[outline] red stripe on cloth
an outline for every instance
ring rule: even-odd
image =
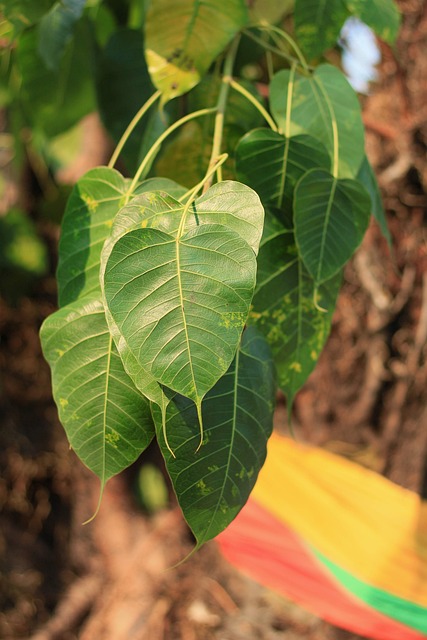
[[[303,606],[323,619],[335,625],[376,640],[425,640],[426,636],[387,617],[366,605],[344,589],[334,578],[330,576],[297,536],[264,508],[251,499],[230,526],[222,533],[216,539],[225,558],[240,570],[260,583],[279,592],[288,598]]]

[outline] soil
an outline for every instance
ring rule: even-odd
[[[101,510],[91,525],[81,525],[94,511],[98,490],[97,482],[70,451],[52,400],[49,370],[41,354],[38,333],[42,320],[57,308],[54,273],[57,226],[40,218],[37,227],[51,249],[51,272],[14,306],[0,299],[0,421],[0,508],[0,637],[9,640],[28,638],[35,640],[253,640],[350,640],[358,637],[335,628],[242,576],[225,562],[214,543],[209,543],[184,563],[172,569],[192,548],[192,539],[173,500],[169,508],[150,517],[141,510],[135,497],[135,480],[141,460],[107,486]],[[382,188],[394,248],[390,251],[376,224],[372,224],[361,247],[347,269],[329,340],[316,369],[297,398],[293,412],[296,437],[327,448],[374,469],[427,498],[427,367],[426,363],[427,307],[426,197],[427,189],[427,4],[418,0],[401,1],[404,22],[396,52],[384,46],[380,83],[371,95],[363,100],[368,152]],[[280,397],[275,426],[283,430],[285,409]],[[159,461],[159,453],[151,448],[143,460]]]

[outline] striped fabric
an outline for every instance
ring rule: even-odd
[[[370,638],[381,640],[420,640],[427,637],[427,504],[414,493],[401,488],[375,473],[323,450],[305,446],[274,434],[270,441],[267,460],[249,502],[236,519],[217,539],[224,555],[236,566],[263,584],[276,590],[332,623]]]

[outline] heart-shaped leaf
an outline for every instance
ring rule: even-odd
[[[89,294],[100,298],[99,270],[101,249],[111,230],[114,218],[125,201],[130,181],[123,178],[116,170],[105,167],[99,167],[89,171],[76,183],[70,196],[63,220],[59,249],[59,261],[57,273],[59,305],[63,306]]]
[[[258,263],[257,285],[252,304],[249,322],[255,324],[267,339],[272,351],[276,367],[279,386],[287,396],[289,412],[292,406],[294,397],[314,368],[329,334],[332,316],[341,280],[340,274],[319,286],[316,295],[316,305],[314,299],[314,283],[298,254],[291,225],[283,220],[283,215],[267,209],[263,237],[261,242]]]
[[[270,88],[270,102],[272,113],[281,129],[291,136],[303,133],[309,134],[321,141],[328,151],[337,170],[338,177],[356,177],[365,154],[364,147],[364,130],[359,102],[355,93],[344,76],[337,68],[326,63],[317,67],[314,73],[309,78],[287,70],[279,71],[273,78]]]
[[[205,436],[203,446],[196,452],[199,439],[195,406],[189,399],[177,395],[169,406],[167,412],[166,431],[170,446],[176,457],[166,447],[158,409],[153,411],[158,439],[175,492],[186,519],[196,538],[198,547],[221,532],[234,518],[246,502],[265,459],[267,441],[271,433],[275,396],[275,387],[272,361],[268,344],[253,326],[243,332],[241,346],[230,368],[203,400],[202,408]]]
[[[145,31],[147,64],[154,84],[162,91],[164,102],[182,94],[197,84],[218,54],[220,54],[238,31],[246,25],[248,18],[246,3],[242,0],[229,0],[226,5],[216,0],[176,0],[172,3],[168,0],[151,0],[146,19]]]
[[[296,243],[305,265],[317,285],[329,279],[337,273],[349,259],[362,240],[369,221],[371,204],[369,195],[357,180],[340,180],[323,170],[315,169],[308,172],[297,184],[294,195],[294,214]]]
[[[106,265],[104,280],[105,299],[110,313],[121,334],[141,366],[152,374],[159,383],[194,400],[199,407],[205,394],[226,371],[233,359],[248,312],[255,284],[256,270],[255,253],[238,234],[222,225],[204,224],[182,235],[178,233],[174,235],[152,228],[134,230],[121,237],[114,245]]]
[[[59,310],[46,319],[40,332],[44,355],[52,370],[53,393],[61,421],[67,433],[70,444],[84,464],[100,478],[102,488],[108,479],[132,463],[148,445],[153,438],[154,432],[149,405],[146,399],[138,392],[125,372],[120,358],[114,346],[105,320],[104,307],[100,301],[87,296]]]
[[[329,168],[331,163],[329,156],[324,146],[315,138],[305,135],[298,135],[291,138],[287,138],[278,133],[268,129],[256,129],[245,135],[240,141],[236,150],[236,171],[238,179],[253,188],[259,195],[264,205],[272,205],[278,208],[292,209],[293,192],[297,182],[309,169],[318,168]]]

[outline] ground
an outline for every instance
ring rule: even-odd
[[[149,518],[135,500],[135,478],[141,461],[108,485],[99,515],[89,526],[80,524],[93,513],[98,491],[97,482],[70,452],[51,397],[49,370],[41,355],[38,332],[42,320],[56,308],[54,272],[57,226],[45,219],[36,221],[51,250],[51,274],[36,283],[31,292],[14,305],[0,299],[0,421],[0,503],[1,507],[0,552],[0,637],[10,640],[27,637],[33,640],[130,640],[211,640],[276,639],[349,640],[357,637],[332,627],[237,573],[222,558],[213,542],[176,568],[170,569],[191,550],[192,540],[175,505]],[[293,419],[297,438],[326,447],[384,474],[394,481],[427,496],[427,371],[425,346],[427,335],[427,256],[426,252],[427,150],[427,4],[421,1],[409,0],[400,3],[405,19],[396,52],[384,46],[380,84],[363,102],[368,154],[379,176],[393,242],[392,253],[373,222],[362,246],[346,271],[330,338],[318,366],[296,400]],[[279,397],[275,427],[284,429],[284,405]],[[159,461],[159,453],[151,448],[143,460]]]

